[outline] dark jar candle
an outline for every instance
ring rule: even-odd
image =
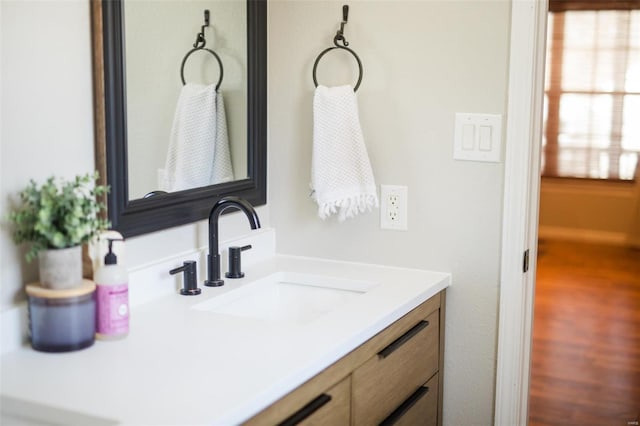
[[[46,289],[37,284],[30,284],[25,287],[29,301],[29,329],[31,344],[34,350],[46,352],[67,352],[83,349],[93,345],[95,338],[95,327],[96,315],[94,294],[96,286],[92,281],[84,280],[81,285],[73,288],[60,290]]]

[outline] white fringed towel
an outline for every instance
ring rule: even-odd
[[[216,127],[215,150],[212,176],[211,180],[211,184],[215,184],[234,180],[234,176],[231,158],[231,154],[227,128],[226,113],[222,93],[217,92],[216,101]]]
[[[312,197],[318,204],[320,218],[324,219],[336,213],[340,222],[378,206],[376,187],[360,124],[356,96],[352,86],[327,87],[320,85],[315,90],[313,106],[314,119],[312,165],[311,175]]]
[[[162,189],[170,192],[211,185],[217,183],[233,180],[233,172],[231,160],[224,104],[222,94],[216,92],[215,85],[201,85],[188,83],[182,87],[177,104],[170,136],[169,148],[164,169],[159,171],[159,184]]]

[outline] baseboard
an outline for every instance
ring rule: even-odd
[[[624,246],[627,245],[627,234],[620,232],[603,231],[584,229],[547,226],[540,225],[538,235],[540,239],[559,240],[596,243],[620,246]]]

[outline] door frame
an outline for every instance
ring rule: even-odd
[[[528,403],[535,280],[540,182],[540,155],[542,132],[542,115],[548,0],[512,0],[509,73],[504,184],[498,337],[494,425],[503,426],[526,425],[528,421]],[[529,272],[523,272],[524,252],[529,251]]]

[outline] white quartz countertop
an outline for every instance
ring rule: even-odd
[[[28,411],[36,418],[40,416],[60,418],[63,422],[89,424],[204,424],[225,425],[242,423],[321,371],[450,284],[450,275],[445,273],[309,258],[277,255],[245,268],[246,278],[226,281],[225,286],[217,288],[203,287],[201,296],[166,295],[132,309],[129,335],[125,339],[114,341],[98,341],[91,347],[81,351],[60,354],[40,353],[26,346],[2,356],[0,387],[4,411]],[[376,284],[371,290],[346,304],[305,324],[242,317],[192,309],[193,306],[279,271],[319,275],[372,282]]]

